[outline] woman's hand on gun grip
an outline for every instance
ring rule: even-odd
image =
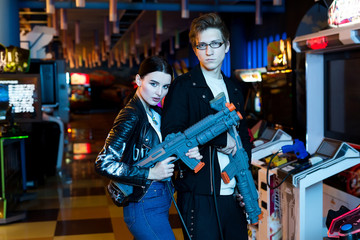
[[[189,150],[185,155],[190,158],[194,158],[198,160],[200,160],[204,157],[200,154],[199,149],[198,147],[193,147],[195,148],[189,149]]]
[[[236,143],[235,139],[228,133],[227,134],[227,146],[223,148],[218,148],[218,151],[222,153],[227,154],[227,155],[232,154],[232,156],[234,156],[237,150]]]
[[[243,207],[245,206],[245,203],[243,201],[243,196],[241,194],[237,193],[236,196],[237,201],[238,201],[240,206]]]
[[[149,169],[148,179],[151,180],[159,181],[170,177],[173,175],[174,171],[174,163],[169,163],[177,158],[174,157],[169,157],[163,161],[159,162],[156,163],[155,166]]]

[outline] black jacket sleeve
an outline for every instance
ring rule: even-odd
[[[130,151],[133,146],[131,139],[135,137],[134,134],[135,130],[138,126],[139,119],[136,113],[126,108],[120,112],[115,121],[114,124],[107,137],[104,146],[98,155],[95,164],[95,168],[98,173],[112,180],[123,183],[138,186],[143,186],[149,180],[147,179],[149,171],[148,169],[135,167],[126,163],[127,161],[122,158],[125,151]]]

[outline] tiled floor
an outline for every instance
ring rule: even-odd
[[[122,213],[122,208],[117,207],[112,203],[105,190],[107,180],[96,174],[94,170],[94,161],[103,144],[107,134],[117,113],[116,111],[99,113],[72,115],[69,125],[69,130],[66,137],[66,144],[62,169],[54,176],[48,177],[43,185],[27,190],[27,194],[33,194],[36,198],[18,203],[18,211],[26,212],[26,218],[21,221],[0,225],[0,240],[21,240],[25,239],[38,240],[120,240],[133,239],[123,220]],[[173,205],[170,211],[170,221],[177,240],[183,239],[180,221]]]

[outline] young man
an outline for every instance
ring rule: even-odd
[[[174,81],[165,100],[162,122],[162,131],[164,136],[184,130],[209,115],[217,112],[210,107],[209,101],[221,92],[225,94],[227,101],[233,103],[244,117],[244,102],[239,83],[226,78],[221,71],[221,66],[225,56],[230,47],[228,30],[218,15],[210,13],[193,20],[190,30],[189,37],[194,51],[199,60],[200,64],[187,73],[180,76]],[[179,175],[174,183],[177,190],[179,207],[192,240],[217,240],[221,239],[230,240],[247,240],[247,223],[244,211],[234,195],[235,178],[228,185],[223,182],[220,175],[221,171],[229,162],[228,154],[235,154],[236,150],[235,140],[227,133],[226,132],[201,148],[201,153],[205,166],[196,174],[185,166],[179,163]],[[242,140],[243,145],[250,159],[251,153],[250,139],[245,121],[242,120],[237,130]],[[184,230],[185,240],[188,238]]]

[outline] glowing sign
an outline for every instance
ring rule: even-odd
[[[90,85],[90,79],[88,74],[78,73],[71,73],[70,75],[70,79],[71,85]]]
[[[359,23],[360,21],[360,1],[358,0],[334,0],[330,6],[328,10],[328,22],[329,26],[333,27],[337,27],[350,24]]]
[[[323,49],[327,47],[329,42],[328,41],[327,37],[323,36],[324,37],[318,37],[307,40],[306,41],[306,45],[310,48],[314,50],[319,49]]]

